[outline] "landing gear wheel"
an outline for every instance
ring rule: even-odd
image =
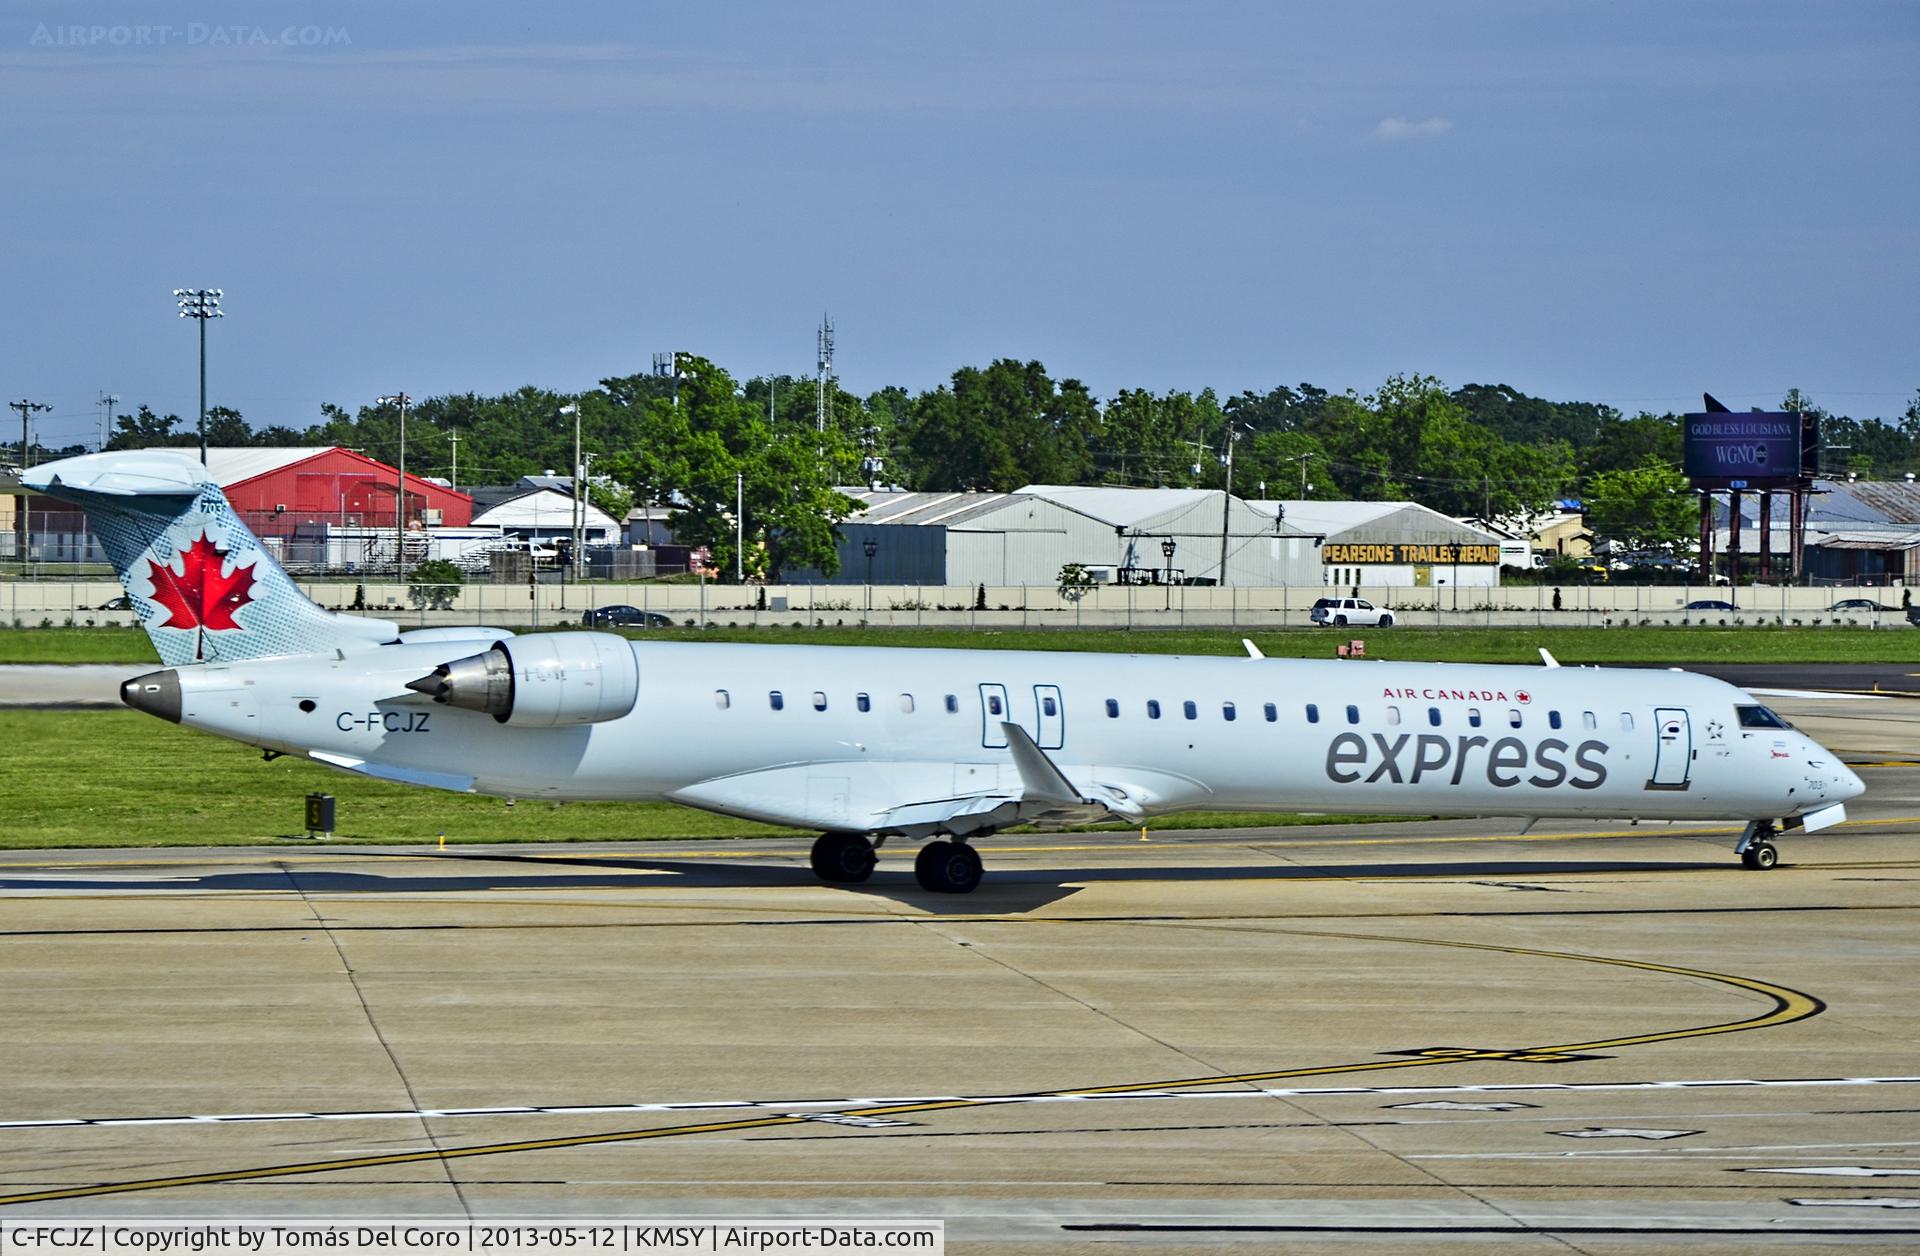
[[[983,866],[978,852],[965,843],[949,841],[933,841],[922,847],[915,858],[915,876],[921,887],[929,892],[962,894],[972,892],[982,880]]]
[[[1779,856],[1776,847],[1768,841],[1756,841],[1743,852],[1741,857],[1744,867],[1756,870],[1769,870],[1777,865]]]
[[[814,873],[824,881],[835,883],[857,883],[866,881],[875,869],[877,857],[872,843],[857,833],[826,833],[817,838],[810,853],[810,863]]]

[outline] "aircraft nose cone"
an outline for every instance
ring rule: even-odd
[[[121,687],[121,698],[125,704],[143,712],[178,724],[182,717],[182,697],[178,673],[173,669],[163,669],[126,680]]]
[[[1861,797],[1866,791],[1866,787],[1860,777],[1850,768],[1842,764],[1839,768],[1838,783],[1838,792],[1843,800]]]

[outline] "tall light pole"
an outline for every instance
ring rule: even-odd
[[[32,413],[49,411],[52,406],[23,399],[7,404],[20,413],[22,421],[22,437],[19,462],[22,472],[30,466],[30,421]],[[15,520],[16,554],[23,576],[27,570],[29,540],[28,525],[28,496],[23,492],[16,500]]]
[[[862,547],[866,562],[866,608],[870,613],[872,609],[872,569],[873,561],[877,553],[878,543],[875,538],[869,537],[863,543]]]
[[[204,466],[207,462],[206,401],[206,326],[209,319],[223,317],[219,305],[222,289],[173,289],[180,317],[195,319],[199,325],[199,411],[198,428],[200,460]]]
[[[571,473],[572,505],[571,551],[567,565],[573,578],[578,579],[582,537],[581,480],[581,417],[579,403],[571,403],[559,408],[559,415],[572,417],[574,421],[574,449]]]
[[[1171,610],[1171,593],[1173,574],[1172,562],[1178,544],[1170,537],[1162,540],[1160,547],[1166,562],[1166,609]]]
[[[378,397],[377,404],[384,405],[396,404],[399,411],[399,442],[396,481],[396,551],[395,574],[396,582],[404,578],[405,489],[406,441],[406,413],[412,397],[401,391],[400,393]]]

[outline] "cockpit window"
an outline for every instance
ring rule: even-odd
[[[1736,707],[1736,714],[1741,728],[1788,729],[1792,726],[1779,715],[1764,706],[1756,705],[1742,705]]]

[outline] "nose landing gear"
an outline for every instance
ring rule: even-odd
[[[1753,821],[1748,824],[1735,850],[1745,867],[1754,870],[1769,870],[1778,865],[1779,855],[1773,840],[1778,836],[1778,829],[1771,821]]]

